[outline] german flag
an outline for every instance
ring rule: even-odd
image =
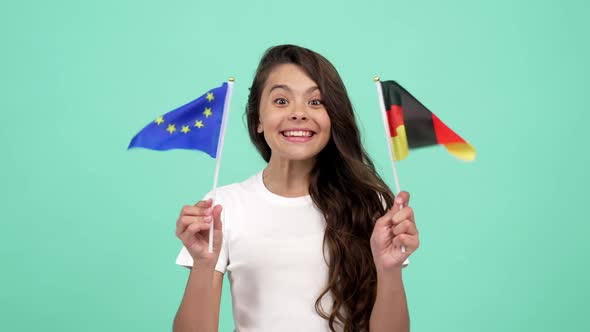
[[[456,157],[464,161],[470,161],[474,160],[476,153],[474,147],[468,143],[447,126],[434,114],[430,111],[399,84],[394,81],[381,81],[386,114],[392,140],[394,152],[394,157],[397,161],[405,159],[408,155],[410,149],[434,145],[444,145],[449,152]]]

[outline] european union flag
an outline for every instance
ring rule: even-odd
[[[218,142],[221,129],[225,100],[228,88],[226,82],[223,85],[211,90],[193,101],[159,117],[149,124],[136,135],[130,143],[128,149],[140,147],[155,150],[187,149],[204,151],[212,157],[216,158]]]

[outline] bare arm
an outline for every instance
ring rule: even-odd
[[[404,332],[409,331],[409,317],[405,292],[402,279],[402,273],[400,268],[399,270],[388,272],[377,272],[377,291],[376,300],[370,318],[370,332],[376,332],[389,331]]]
[[[212,206],[211,200],[199,201],[195,206],[184,206],[177,222],[176,234],[193,258],[193,263],[183,297],[173,323],[173,332],[216,332],[218,328],[220,302],[223,278],[223,273],[216,271],[215,267],[220,255],[223,236],[222,236],[221,205]],[[207,251],[209,231],[210,227],[214,227],[213,242],[213,253]]]
[[[199,266],[191,269],[184,295],[174,320],[173,327],[174,332],[210,331],[214,332],[218,331],[219,313],[220,304],[223,281],[223,273],[215,270],[213,266]]]
[[[394,207],[376,221],[373,233],[371,237],[371,245],[377,273],[376,299],[370,316],[370,332],[409,332],[409,315],[405,291],[402,278],[403,263],[408,257],[413,252],[419,247],[419,238],[414,219],[413,209],[407,205],[409,201],[409,194],[404,191],[399,193],[396,198]]]

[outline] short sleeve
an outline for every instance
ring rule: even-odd
[[[227,239],[227,231],[225,213],[225,207],[221,214],[223,236],[222,239],[222,245],[218,259],[218,260],[214,269],[222,273],[225,273],[228,262]],[[192,257],[184,245],[183,245],[176,259],[176,264],[188,268],[192,268],[194,263]],[[218,191],[217,198],[215,204],[220,204],[224,205]],[[211,191],[202,199],[205,200],[211,198]]]

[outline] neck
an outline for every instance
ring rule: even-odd
[[[273,193],[285,197],[297,197],[309,195],[309,174],[315,162],[309,160],[303,161],[281,160],[273,159],[271,156],[271,159],[263,172],[263,182],[266,188]]]

